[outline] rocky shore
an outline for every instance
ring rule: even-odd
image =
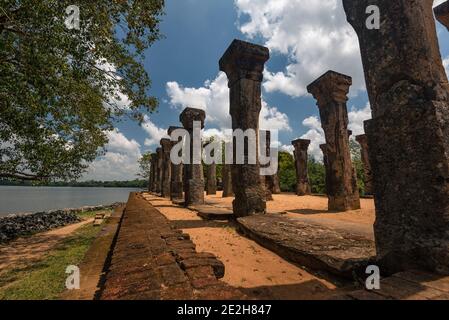
[[[78,215],[78,213],[112,209],[122,204],[120,203],[115,203],[110,205],[86,206],[79,208],[70,208],[32,213],[28,213],[12,214],[4,217],[0,217],[0,243],[5,243],[18,237],[44,231],[74,223],[81,221],[81,219]]]

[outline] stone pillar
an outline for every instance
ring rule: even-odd
[[[278,170],[275,175],[272,176],[272,188],[271,190],[272,194],[281,194],[280,182],[279,175],[279,168],[278,166]]]
[[[156,190],[156,186],[157,168],[157,154],[156,152],[151,155],[151,192],[155,192]]]
[[[447,1],[434,8],[434,12],[436,17],[438,21],[442,24],[449,30],[449,1]]]
[[[163,157],[163,152],[161,147],[157,148],[156,151],[157,155],[156,160],[156,169],[157,167],[156,175],[155,188],[155,192],[159,194],[162,192],[162,187],[161,185],[162,181],[162,177]]]
[[[372,169],[376,209],[375,236],[378,262],[386,271],[391,272],[414,268],[423,268],[449,275],[449,87],[440,54],[432,10],[433,0],[410,1],[406,0],[376,0],[381,13],[381,30],[367,30],[365,23],[366,17],[365,10],[369,1],[343,0],[344,6],[348,20],[358,35],[366,82],[373,118],[365,122],[365,132],[368,139],[370,164]]]
[[[311,195],[311,188],[309,180],[308,171],[308,148],[310,144],[311,140],[299,139],[292,141],[294,148],[294,153],[296,173],[297,182],[296,191],[297,196]]]
[[[268,175],[263,176],[261,175],[262,184],[265,190],[266,201],[273,201],[272,192],[273,180],[272,176],[266,176]],[[260,134],[264,134],[266,143],[265,144],[265,156],[268,157],[270,156],[271,135],[271,131],[260,131],[259,135]],[[262,167],[269,167],[269,163],[268,165],[263,165]]]
[[[170,198],[173,202],[173,200],[179,200],[183,199],[183,164],[175,164],[171,162],[171,173],[170,194]],[[170,137],[174,130],[180,129],[184,128],[171,126],[167,131],[167,132]],[[171,141],[172,147],[182,141],[182,137],[177,141]]]
[[[224,164],[222,170],[222,176],[223,192],[222,197],[233,197],[234,193],[232,187],[232,182],[231,165],[229,164]]]
[[[161,196],[167,198],[171,197],[170,196],[171,173],[171,169],[170,152],[172,147],[172,143],[170,139],[168,139],[164,138],[160,140],[160,144],[162,147],[162,152],[163,156],[162,161],[162,169],[161,192]]]
[[[360,144],[361,148],[361,159],[363,164],[365,180],[365,194],[370,195],[374,194],[373,193],[372,184],[372,176],[371,167],[369,159],[369,154],[368,141],[367,137],[365,134],[361,135],[356,136],[356,141]]]
[[[322,125],[326,139],[328,175],[327,193],[329,201],[329,210],[334,211],[343,211],[359,209],[360,205],[359,193],[351,159],[349,144],[348,127],[348,116],[346,103],[348,99],[347,95],[352,81],[351,77],[332,71],[328,71],[323,75],[307,87],[309,93],[311,93],[317,101]]]
[[[202,141],[194,141],[193,131],[194,127],[194,122],[200,122],[200,128],[203,129],[206,115],[204,110],[192,108],[185,108],[180,116],[180,121],[189,134],[190,144],[190,164],[184,164],[184,190],[185,204],[186,206],[200,204],[204,204],[204,192],[205,186],[203,172],[203,167],[201,162],[202,146]],[[194,158],[199,159],[199,163],[194,164],[193,162]]]
[[[238,40],[234,40],[222,57],[219,62],[220,70],[226,72],[228,79],[228,86],[230,89],[230,112],[232,120],[232,126],[233,130],[238,129],[245,131],[248,129],[254,130],[257,137],[259,125],[259,115],[261,108],[261,82],[263,78],[264,63],[269,59],[269,50],[264,47]],[[260,177],[260,169],[258,161],[258,150],[255,156],[257,159],[256,164],[248,164],[247,160],[244,164],[234,164],[232,167],[232,180],[235,197],[233,204],[233,208],[234,214],[238,217],[246,216],[254,214],[264,214],[266,211],[265,192]],[[245,159],[248,159],[248,146],[245,142]],[[256,141],[256,149],[258,149],[258,141]],[[234,151],[237,149],[234,143]]]
[[[216,165],[215,161],[213,163],[207,166],[206,171],[206,194],[209,195],[215,195],[217,190],[216,166]],[[211,156],[214,156],[214,152],[212,150]],[[204,145],[207,146],[207,144]]]

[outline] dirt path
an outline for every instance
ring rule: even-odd
[[[91,218],[81,222],[52,230],[47,232],[41,233],[28,237],[18,239],[4,245],[0,245],[0,270],[4,271],[9,268],[28,264],[41,258],[51,249],[55,247],[58,243],[79,228],[89,223],[93,223],[93,218]]]
[[[147,196],[147,200],[178,227],[188,234],[196,245],[198,251],[210,252],[216,255],[225,265],[225,276],[222,280],[230,285],[240,288],[246,293],[257,298],[280,299],[324,299],[336,293],[336,286],[330,282],[314,275],[286,261],[270,251],[262,247],[253,241],[246,238],[237,233],[233,227],[226,222],[217,222],[205,221],[198,217],[195,212],[172,204],[170,201],[152,196]],[[224,206],[229,202],[230,198],[222,200],[215,196],[207,198]]]

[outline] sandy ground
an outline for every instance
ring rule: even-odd
[[[210,252],[216,255],[225,265],[226,272],[223,281],[233,286],[241,288],[246,292],[256,297],[276,299],[321,299],[337,293],[336,286],[327,280],[312,274],[286,261],[270,251],[237,233],[232,225],[226,222],[215,222],[205,221],[198,217],[194,211],[174,205],[169,200],[147,196],[149,201],[179,228],[190,235],[192,240],[196,245],[198,251]],[[274,212],[287,211],[288,216],[297,219],[313,219],[318,221],[323,220],[325,224],[347,225],[343,228],[353,228],[369,233],[374,217],[374,206],[371,200],[362,200],[362,210],[353,211],[345,213],[326,213],[327,198],[311,196],[301,198],[291,194],[274,195],[275,202],[268,202],[268,210]],[[225,207],[232,207],[232,198],[221,198],[221,193],[214,196],[206,196],[206,202]]]
[[[0,245],[0,272],[4,271],[12,267],[17,267],[21,265],[25,265],[42,258],[46,253],[57,245],[60,241],[68,236],[82,226],[93,222],[93,218],[78,223],[55,229],[47,232],[41,233],[28,237],[20,238],[4,245]]]
[[[373,199],[361,199],[361,209],[344,212],[327,212],[327,197],[323,196],[305,196],[299,197],[293,194],[284,193],[286,194],[273,195],[273,201],[267,202],[267,211],[277,213],[282,212],[286,213],[288,217],[304,221],[323,225],[337,229],[341,229],[362,235],[369,239],[374,240],[373,227],[375,219],[375,208]],[[215,195],[206,197],[206,201],[212,204],[232,209],[232,202],[233,198],[221,198],[221,191]]]

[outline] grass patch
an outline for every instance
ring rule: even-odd
[[[32,300],[55,299],[65,290],[65,281],[68,275],[65,272],[67,266],[72,265],[79,265],[88,249],[95,238],[100,229],[89,224],[80,228],[70,236],[66,238],[39,261],[18,268],[5,271],[0,274],[0,299],[5,300]],[[95,215],[95,211],[91,213],[85,213]]]
[[[94,218],[97,213],[109,213],[112,211],[110,210],[96,210],[98,211],[95,211],[81,212],[75,214],[84,220],[90,218]]]

